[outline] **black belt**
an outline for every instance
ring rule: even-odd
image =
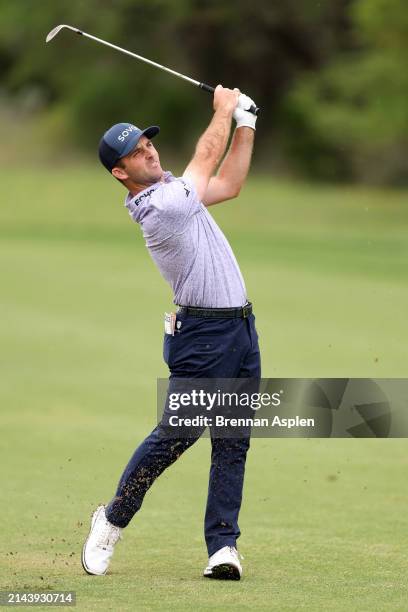
[[[177,313],[181,314],[181,313],[196,317],[209,318],[248,318],[252,313],[252,305],[249,301],[245,306],[234,308],[206,308],[187,306],[180,306]]]

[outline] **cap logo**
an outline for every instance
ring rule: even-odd
[[[131,132],[136,131],[137,131],[137,128],[135,126],[131,125],[129,125],[126,129],[122,131],[122,133],[118,136],[118,140],[122,142],[126,141],[125,140]]]

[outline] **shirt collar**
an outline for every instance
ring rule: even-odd
[[[150,190],[154,190],[162,184],[162,182],[167,183],[171,181],[174,177],[170,171],[164,171],[163,176],[163,180],[156,183],[139,192],[135,195],[132,195],[129,191],[125,199],[124,207],[131,208],[135,206],[135,201],[141,198],[143,198],[139,201],[143,201],[147,196],[147,192]]]

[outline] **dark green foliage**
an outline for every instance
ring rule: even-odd
[[[311,176],[333,180],[362,179],[402,183],[408,176],[406,163],[408,71],[406,67],[408,47],[408,20],[403,0],[285,0],[237,0],[233,2],[209,0],[39,0],[0,0],[0,67],[3,94],[20,101],[29,99],[33,111],[41,112],[50,139],[62,132],[70,143],[94,151],[101,132],[113,122],[124,120],[143,125],[154,123],[162,124],[161,143],[177,154],[188,152],[211,115],[211,102],[208,95],[171,76],[68,32],[63,32],[48,46],[44,35],[58,23],[71,24],[205,82],[239,87],[253,97],[262,109],[257,136],[259,158],[268,169],[272,158],[285,166],[292,166]]]
[[[337,177],[356,178],[372,182],[400,184],[408,183],[408,16],[404,0],[359,0],[352,5],[350,12],[354,26],[353,35],[356,42],[355,49],[349,49],[347,53],[338,53],[327,66],[317,73],[304,75],[297,83],[285,101],[284,107],[289,118],[296,118],[295,126],[298,139],[295,144],[291,140],[292,150],[302,148],[302,152],[310,151],[317,145],[316,155],[325,156],[325,148],[329,148],[329,158],[334,160],[334,164],[327,169],[324,162],[316,170],[318,175],[330,178]],[[300,154],[299,159],[303,165],[307,157]]]

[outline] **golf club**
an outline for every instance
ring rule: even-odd
[[[210,93],[214,93],[214,88],[207,84],[200,82],[157,63],[120,47],[103,40],[85,32],[71,26],[64,24],[62,24],[57,26],[49,32],[46,38],[46,43],[50,42],[62,29],[66,28],[78,34],[110,47],[125,54],[158,68],[193,84],[201,89]],[[259,113],[259,108],[254,105],[252,105],[249,111],[256,115]]]

